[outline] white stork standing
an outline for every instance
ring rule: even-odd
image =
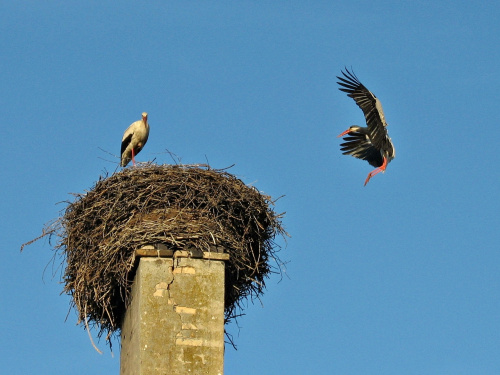
[[[346,72],[342,72],[344,78],[336,76],[341,81],[337,82],[340,86],[339,90],[346,92],[348,96],[354,99],[356,103],[362,110],[366,119],[367,127],[362,127],[355,125],[351,126],[337,137],[341,137],[348,134],[344,139],[346,142],[340,145],[344,155],[351,155],[357,158],[368,161],[369,164],[377,168],[368,174],[364,184],[365,186],[373,176],[380,172],[385,172],[388,163],[395,158],[395,149],[386,129],[387,125],[381,103],[377,97],[362,84],[353,72],[351,72],[346,68]]]
[[[146,143],[148,139],[149,133],[150,128],[147,119],[148,115],[145,111],[142,114],[142,119],[133,123],[128,127],[124,133],[122,140],[121,149],[121,166],[124,167],[132,160],[134,166],[135,164],[135,160],[134,156],[138,154],[142,149]]]

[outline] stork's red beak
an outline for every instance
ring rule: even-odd
[[[348,129],[342,133],[337,136],[337,138],[341,137],[347,134],[352,130],[350,128]]]

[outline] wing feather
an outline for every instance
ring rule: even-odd
[[[134,133],[129,133],[128,135],[123,138],[121,145],[121,150],[120,155],[122,155],[128,146],[131,142],[133,134]]]
[[[347,136],[343,138],[345,142],[340,145],[342,151],[344,155],[351,155],[357,158],[368,161],[369,164],[375,167],[380,167],[383,163],[383,157],[379,149],[376,148],[365,134],[358,132],[350,132]]]
[[[359,108],[363,111],[370,134],[371,145],[376,148],[381,149],[387,134],[385,117],[381,103],[375,95],[362,84],[354,73],[345,68],[345,72],[341,71],[344,77],[337,77],[339,80],[338,84],[341,86],[339,90],[346,92],[348,96],[354,99]]]

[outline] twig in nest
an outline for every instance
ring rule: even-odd
[[[98,349],[93,340],[88,323],[88,319],[86,313],[86,305],[85,307],[85,324],[88,335],[92,345],[96,351],[100,354],[103,354],[103,352]]]

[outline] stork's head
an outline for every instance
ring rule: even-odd
[[[337,136],[337,138],[343,137],[343,136],[352,132],[355,133],[355,132],[359,132],[363,133],[364,129],[365,131],[366,129],[361,127],[357,125],[352,125],[345,131]]]
[[[142,114],[142,118],[144,122],[147,122],[148,113],[144,112]]]

